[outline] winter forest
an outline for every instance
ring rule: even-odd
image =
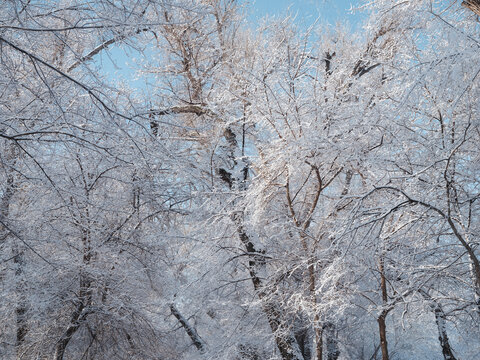
[[[248,20],[252,2],[231,0],[3,0],[0,9],[0,360],[155,360],[480,360],[480,0],[360,0],[354,5],[364,21],[354,30],[344,24],[300,26],[301,19],[289,15],[266,18],[254,24]],[[135,75],[149,84],[149,93],[103,73],[98,59],[116,48],[135,52]]]

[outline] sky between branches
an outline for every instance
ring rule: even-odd
[[[295,22],[300,26],[307,27],[316,22],[333,26],[338,23],[346,24],[354,28],[361,25],[362,13],[357,10],[357,2],[350,0],[240,0],[247,3],[248,21],[255,27],[264,17],[279,17],[289,15],[295,18]],[[127,52],[121,47],[113,47],[106,53],[101,53],[98,58],[98,63],[102,71],[108,79],[116,80],[120,79],[124,81],[126,85],[139,89],[143,89],[148,92],[148,87],[142,77],[140,80],[136,74],[138,70],[135,59],[141,55],[132,51]]]

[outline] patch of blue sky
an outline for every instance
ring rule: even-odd
[[[264,17],[282,17],[288,15],[294,18],[298,26],[305,28],[315,23],[323,25],[335,26],[338,23],[346,24],[353,29],[359,27],[365,15],[356,8],[356,1],[348,0],[242,0],[246,6],[247,16],[247,21],[255,27]],[[135,58],[140,59],[144,54],[121,46],[114,46],[105,51],[100,53],[96,60],[106,78],[116,82],[120,80],[130,87],[149,93],[149,87],[146,79],[138,75],[139,71]],[[145,55],[148,56],[148,48]]]
[[[250,0],[250,14],[249,19],[253,24],[257,23],[262,18],[266,16],[283,16],[288,12],[290,15],[295,17],[296,22],[300,25],[308,26],[317,21],[321,24],[334,25],[338,22],[348,23],[354,28],[359,25],[363,17],[355,5],[356,1],[348,0],[254,0]]]

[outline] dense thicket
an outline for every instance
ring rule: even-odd
[[[234,0],[57,0],[53,1],[9,0],[0,4],[0,358],[5,359],[280,359],[284,360],[397,359],[475,359],[480,357],[480,100],[480,15],[475,1],[400,0],[378,0],[360,4],[367,17],[361,30],[316,25],[306,28],[288,17],[247,24],[248,4]],[[100,56],[114,49],[135,51],[137,75],[148,81],[148,87],[132,88],[103,75]]]

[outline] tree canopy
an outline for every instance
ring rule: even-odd
[[[249,3],[234,0],[11,0],[0,3],[0,320],[0,358],[5,359],[129,359],[342,360],[475,359],[480,357],[480,11],[479,1],[389,0],[361,1],[356,5],[366,14],[364,26],[354,32],[343,25],[302,27],[290,16],[248,24]],[[104,74],[98,57],[116,47],[136,52],[136,75],[148,83],[148,93]]]

